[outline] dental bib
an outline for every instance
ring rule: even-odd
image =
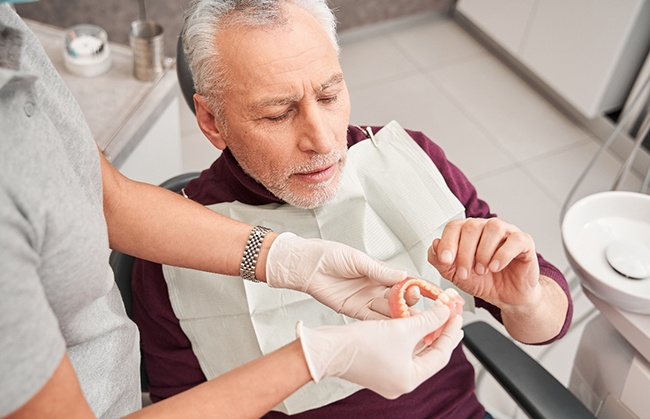
[[[351,147],[336,195],[323,206],[310,210],[296,208],[287,204],[247,205],[238,202],[217,204],[208,207],[226,216],[254,225],[264,225],[278,232],[290,231],[305,238],[318,238],[340,242],[358,249],[375,258],[446,288],[455,286],[441,276],[427,261],[427,251],[434,238],[440,237],[446,222],[464,217],[464,208],[447,186],[442,176],[429,157],[397,122],[393,121],[374,135],[374,141],[366,140]],[[295,323],[301,319],[307,327],[345,324],[355,320],[339,314],[304,293],[291,290],[273,289],[264,284],[245,281],[238,277],[220,275],[164,265],[163,270],[173,309],[183,330],[190,340],[203,372],[209,380],[295,340]],[[338,378],[328,378],[317,384],[310,382],[273,409],[289,414],[295,414],[331,403],[357,392],[361,387]],[[461,292],[466,302],[465,309],[473,310],[474,298]],[[423,299],[415,306],[421,310],[430,305],[432,301]]]

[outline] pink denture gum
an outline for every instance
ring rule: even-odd
[[[462,314],[464,300],[457,291],[451,288],[443,291],[440,287],[430,282],[420,278],[409,277],[404,280],[392,286],[388,296],[390,313],[393,318],[401,318],[410,316],[409,308],[406,302],[405,293],[410,287],[415,286],[419,288],[422,296],[435,300],[439,300],[444,304],[448,306],[450,310],[450,317],[460,314]],[[424,342],[427,346],[432,344],[442,333],[444,325],[425,337]]]

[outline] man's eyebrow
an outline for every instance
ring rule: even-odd
[[[284,96],[280,97],[274,97],[265,99],[258,102],[253,105],[252,108],[253,111],[258,112],[265,108],[269,107],[280,106],[284,106],[289,105],[298,101],[298,98],[294,96]]]
[[[278,96],[264,99],[254,104],[251,108],[254,112],[258,112],[265,108],[269,107],[280,106],[285,106],[297,102],[300,98],[293,96]],[[341,83],[344,79],[343,74],[341,73],[337,73],[319,87],[318,93],[320,93],[334,85]]]
[[[344,79],[344,78],[342,73],[338,73],[333,76],[327,81],[320,86],[319,93],[325,90],[334,85],[341,83]]]

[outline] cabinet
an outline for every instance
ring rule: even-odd
[[[457,11],[582,114],[590,119],[622,106],[650,47],[650,0],[457,0]]]
[[[66,71],[63,60],[64,29],[34,21],[26,20],[29,27],[33,30],[51,61],[79,104],[99,148],[113,165],[129,178],[147,183],[158,184],[182,172],[182,165],[178,85],[174,60],[165,58],[163,73],[153,81],[146,82],[135,79],[132,72],[132,52],[130,48],[119,44],[110,43],[112,62],[111,68],[104,74],[89,78],[76,76]]]

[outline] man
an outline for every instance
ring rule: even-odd
[[[396,124],[362,129],[349,125],[349,97],[338,59],[333,17],[324,1],[194,1],[186,16],[184,37],[186,54],[196,82],[195,104],[197,120],[204,134],[224,154],[183,190],[186,196],[219,212],[250,223],[262,222],[278,231],[295,230],[308,237],[335,238],[415,275],[464,291],[467,305],[488,309],[516,339],[526,343],[545,343],[561,337],[568,329],[572,308],[566,282],[560,272],[536,253],[531,237],[494,216],[461,172],[446,160],[441,150],[421,133],[407,132]],[[147,368],[150,374],[152,397],[157,400],[172,395],[281,344],[289,335],[291,319],[301,315],[313,324],[348,321],[311,300],[231,278],[216,280],[210,275],[140,261],[135,269],[136,320],[140,325]],[[486,413],[474,395],[474,373],[460,348],[456,349],[448,366],[411,393],[390,402],[373,392],[333,380],[303,389],[266,417],[282,417],[286,412],[301,417],[461,417],[482,418]]]

